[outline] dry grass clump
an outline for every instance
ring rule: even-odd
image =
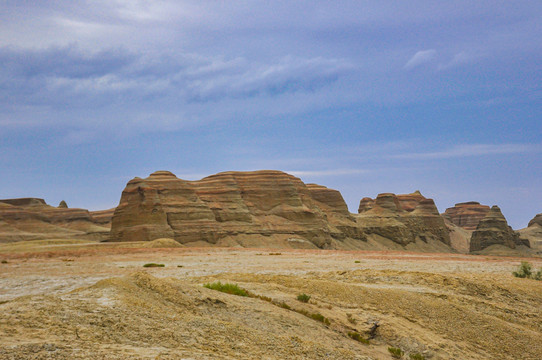
[[[309,301],[311,298],[311,296],[304,293],[303,294],[299,294],[297,297],[297,300],[304,303],[310,302]]]

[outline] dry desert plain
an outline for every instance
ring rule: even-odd
[[[403,358],[436,359],[542,359],[542,282],[511,276],[521,260],[528,260],[537,269],[542,267],[542,259],[472,255],[406,252],[215,248],[188,248],[163,240],[146,243],[98,243],[70,240],[24,242],[0,245],[0,359],[392,359],[387,347],[401,348],[405,353]],[[205,288],[203,284],[216,282],[237,284],[252,295],[244,297]],[[296,300],[299,294],[311,295],[307,303]],[[164,267],[142,267],[148,263],[164,264]]]

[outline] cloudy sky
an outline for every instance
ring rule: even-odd
[[[419,189],[424,195],[434,198],[441,212],[456,202],[475,200],[488,205],[498,204],[514,228],[523,228],[542,206],[542,1],[529,1],[295,1],[145,1],[141,0],[53,1],[2,0],[0,8],[0,198],[37,196],[56,206],[63,198],[72,207],[103,209],[116,206],[126,182],[136,176],[145,177],[154,170],[168,169],[184,179],[196,179],[225,170],[279,169],[341,191],[353,213],[361,198],[384,192],[406,193]]]

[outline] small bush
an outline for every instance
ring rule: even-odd
[[[144,264],[143,267],[163,267],[166,265],[162,264],[152,263],[146,263],[148,264]]]
[[[354,324],[358,323],[357,322],[355,318],[353,318],[352,314],[348,313],[347,314],[347,319],[350,323]]]
[[[518,271],[514,271],[513,274],[515,277],[524,278],[530,278],[532,274],[532,266],[529,262],[523,261],[522,261],[518,269]]]
[[[363,338],[360,333],[354,332],[348,332],[348,336],[353,339],[364,344],[370,344],[369,340]]]
[[[422,355],[418,353],[411,353],[410,355],[409,353],[409,358],[413,360],[425,360],[425,357]]]
[[[534,273],[533,279],[540,281],[542,281],[542,269],[538,270],[536,273],[535,275]]]
[[[8,262],[8,261],[4,259],[4,260],[1,261],[2,264],[7,264]]]
[[[357,263],[361,263],[361,261],[357,260],[353,262]]]
[[[219,281],[217,281],[218,282],[204,284],[203,286],[210,289],[215,290],[234,295],[241,296],[249,296],[249,294],[247,290],[241,288],[236,284],[227,283],[223,284]]]
[[[404,355],[404,351],[399,348],[392,347],[388,347],[388,350],[393,358],[399,359]]]
[[[269,255],[282,255],[282,253],[278,252],[274,253],[269,253]]]
[[[297,300],[304,303],[310,302],[309,301],[311,298],[311,296],[304,293],[303,294],[299,294],[297,297]]]

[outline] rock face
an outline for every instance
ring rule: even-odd
[[[33,198],[22,198],[20,199],[8,199],[0,200],[0,242],[7,242],[29,240],[35,240],[57,238],[68,238],[102,240],[108,237],[108,229],[97,224],[92,217],[88,210],[82,209],[62,207],[55,207],[47,205],[43,199]]]
[[[198,181],[185,181],[166,171],[157,171],[145,179],[136,178],[128,182],[112,220],[110,241],[146,241],[164,237],[172,238],[181,243],[205,243],[243,246],[262,245],[261,236],[267,237],[268,243],[303,244],[321,248],[332,248],[334,242],[346,239],[364,240],[364,236],[357,226],[355,220],[349,213],[342,197],[337,191],[316,185],[307,186],[298,178],[279,171],[225,172],[210,176]],[[255,245],[250,242],[260,237]]]
[[[471,236],[470,245],[470,252],[479,251],[496,244],[506,246],[513,249],[518,245],[524,245],[529,246],[528,241],[524,242],[519,238],[519,234],[510,227],[498,206],[492,206],[490,210],[484,218],[479,223],[476,229]]]
[[[538,225],[542,227],[542,213],[538,214],[533,218],[533,219],[529,221],[528,226],[529,227],[533,226]]]
[[[479,222],[487,215],[490,210],[490,207],[486,205],[481,205],[479,202],[471,201],[470,202],[456,203],[454,207],[448,208],[443,215],[448,218],[450,222],[464,229],[469,230],[475,230],[477,227]]]
[[[412,194],[398,195],[387,193],[379,194],[376,199],[364,198],[360,201],[359,212],[357,219],[360,226],[367,235],[375,234],[390,240],[403,246],[420,241],[426,242],[431,241],[437,241],[446,245],[450,245],[450,238],[443,219],[439,214],[433,200],[426,198],[418,191]]]

